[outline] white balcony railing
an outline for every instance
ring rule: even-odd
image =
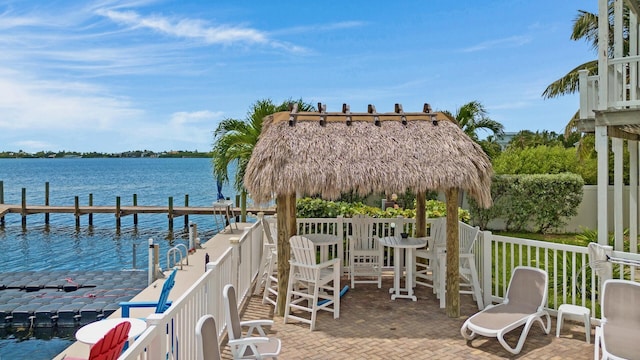
[[[262,247],[262,229],[259,221],[246,230],[237,242],[232,242],[229,249],[219,258],[207,265],[207,270],[164,314],[153,314],[147,318],[148,328],[119,359],[195,359],[195,324],[203,314],[213,314],[219,326],[219,339],[227,332],[222,302],[222,290],[225,284],[231,283],[236,287],[240,304],[251,295],[251,289],[259,270]],[[599,315],[598,291],[599,282],[588,267],[587,247],[582,247],[495,235],[485,230],[476,243],[475,254],[485,303],[500,301],[506,289],[512,269],[518,265],[526,265],[544,269],[549,275],[550,287],[548,308],[553,314],[563,302],[591,308],[593,317],[597,319]],[[339,217],[327,219],[298,219],[298,234],[327,233],[342,237],[345,248],[331,250],[342,257],[344,265],[348,256],[347,240],[351,227],[351,219]],[[393,235],[399,232],[413,233],[416,220],[400,218],[390,219],[376,219],[376,233],[382,235]],[[613,273],[616,278],[636,279],[635,268],[615,264]],[[640,255],[614,251],[614,257],[640,261]],[[391,256],[385,256],[388,268],[393,265]]]

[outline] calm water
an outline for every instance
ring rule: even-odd
[[[217,190],[209,159],[190,159],[129,158],[123,159],[0,159],[0,179],[4,185],[4,204],[20,204],[22,188],[26,189],[27,204],[40,205],[45,201],[45,183],[49,182],[50,205],[74,205],[74,197],[78,196],[81,205],[88,205],[89,194],[93,194],[93,204],[115,206],[117,196],[121,197],[121,205],[132,205],[133,194],[137,194],[138,205],[167,205],[170,195],[174,200],[174,206],[184,206],[185,195],[189,195],[189,206],[210,206],[216,197]],[[119,232],[115,227],[115,216],[111,214],[94,214],[93,226],[88,226],[88,216],[81,216],[81,226],[76,228],[74,214],[51,214],[49,226],[44,225],[44,215],[28,215],[26,229],[23,229],[20,214],[7,214],[5,228],[0,227],[0,248],[3,252],[0,264],[0,273],[30,270],[45,271],[55,269],[114,270],[147,267],[146,245],[149,238],[160,244],[161,266],[165,267],[166,251],[177,243],[188,244],[188,230],[184,229],[183,217],[174,219],[174,232],[169,232],[166,214],[139,214],[138,227],[133,227],[133,216],[123,216]],[[48,330],[40,333],[25,332],[10,334],[0,331],[0,359],[50,359],[70,344],[74,332],[68,333]],[[197,224],[199,237],[204,241],[218,232],[213,216],[190,216],[189,220]],[[225,196],[236,196],[228,184],[221,189]],[[136,264],[132,263],[136,247]]]

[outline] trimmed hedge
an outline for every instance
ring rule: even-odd
[[[385,211],[380,208],[366,205],[360,202],[353,203],[337,201],[328,201],[317,198],[312,198],[306,197],[297,199],[296,211],[299,218],[333,218],[339,215],[349,218],[354,215],[361,214],[379,218],[393,218],[398,216],[402,216],[406,218],[415,218],[416,213],[415,209],[401,209],[387,208]],[[446,216],[446,203],[436,200],[426,200],[426,211],[427,217],[431,218],[442,217]],[[469,211],[459,208],[458,214],[459,220],[468,223],[470,219],[470,215]]]
[[[543,233],[556,229],[566,224],[568,218],[576,215],[578,207],[582,199],[584,181],[580,175],[569,173],[560,174],[506,175],[497,175],[493,178],[491,192],[494,205],[488,209],[480,209],[475,201],[469,199],[471,216],[482,228],[486,228],[489,221],[500,218],[505,220],[507,229],[513,231],[526,231],[530,229]]]

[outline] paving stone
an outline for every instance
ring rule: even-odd
[[[471,295],[461,295],[461,318],[448,318],[444,309],[439,309],[439,302],[428,288],[420,286],[416,288],[418,302],[404,299],[391,300],[387,289],[392,286],[392,280],[384,278],[382,289],[377,289],[376,285],[360,284],[354,289],[350,289],[341,300],[340,318],[335,320],[330,312],[319,312],[315,331],[310,331],[308,325],[292,322],[284,325],[282,317],[273,315],[273,306],[262,304],[262,295],[252,296],[242,315],[242,320],[271,319],[275,322],[268,335],[280,338],[283,344],[280,359],[474,359],[504,359],[515,357],[503,348],[496,339],[480,337],[470,342],[463,339],[459,331],[464,320],[477,311]],[[593,346],[584,342],[584,329],[579,323],[566,323],[560,338],[555,338],[555,318],[552,316],[552,329],[550,335],[545,335],[537,323],[531,328],[523,349],[517,359],[593,359]],[[522,327],[511,332],[506,338],[511,345],[517,343]],[[223,359],[232,359],[229,347],[223,346]],[[343,285],[349,283],[343,278]]]

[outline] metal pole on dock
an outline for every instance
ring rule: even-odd
[[[50,202],[49,204],[49,182],[45,182],[45,206],[49,206]],[[47,224],[47,226],[50,222],[50,215],[47,211],[47,213],[45,213],[45,224]]]
[[[185,213],[184,218],[184,227],[185,229],[188,228],[189,223],[188,219],[189,217],[187,213]],[[187,207],[189,206],[189,195],[187,194],[185,194],[185,197],[184,206]]]
[[[80,226],[80,219],[79,200],[79,196],[75,196],[74,199],[74,206],[75,210],[74,211],[76,228],[79,228]]]
[[[93,211],[91,211],[90,213],[89,211],[88,219],[89,225],[92,226],[93,224]],[[91,192],[89,195],[89,202],[88,204],[89,206],[93,206],[93,195]]]
[[[137,226],[138,224],[138,214],[134,212],[133,217],[134,226]],[[133,196],[133,205],[134,207],[137,206],[137,194],[134,193]]]
[[[119,229],[121,226],[121,218],[120,214],[121,204],[121,199],[118,195],[116,198],[116,214],[115,212],[116,220],[116,227]]]
[[[27,216],[26,211],[26,188],[22,188],[21,208],[22,222],[22,226],[23,228],[26,227],[27,220],[26,217]]]
[[[148,242],[149,247],[148,254],[148,286],[152,284],[154,280],[154,262],[153,258],[154,250],[153,239],[149,237]]]
[[[168,223],[169,231],[173,231],[173,197],[169,197],[168,200]]]

